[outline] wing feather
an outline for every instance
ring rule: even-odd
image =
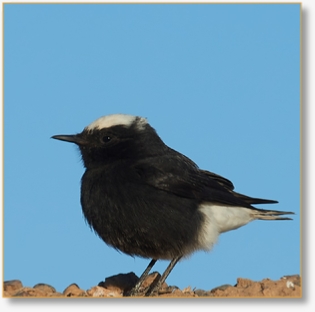
[[[200,170],[196,164],[182,154],[176,153],[177,154],[160,157],[151,157],[138,162],[134,167],[142,182],[153,187],[178,196],[188,198],[195,200],[199,203],[206,202],[210,202],[234,206],[252,208],[251,204],[276,203],[276,201],[248,197],[233,191],[234,187],[231,181],[217,174],[204,170]]]

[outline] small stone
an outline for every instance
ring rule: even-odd
[[[175,296],[181,297],[183,294],[183,292],[179,289],[175,289],[172,294]]]
[[[198,296],[200,297],[207,296],[208,295],[206,291],[201,289],[196,289],[195,291],[194,289],[194,293]]]
[[[243,278],[237,278],[237,283],[236,287],[247,288],[251,286],[252,286],[252,285],[254,282],[252,280]]]
[[[132,289],[139,279],[133,272],[129,272],[131,273],[124,274],[120,274],[105,278],[105,281],[98,284],[98,286],[106,288],[114,291],[118,293],[123,293],[127,292]]]
[[[113,291],[109,289],[104,288],[99,286],[95,286],[88,290],[87,291],[88,296],[95,297],[122,297],[122,293],[121,292]]]
[[[12,294],[4,290],[3,291],[3,298],[8,298],[12,296]]]
[[[301,277],[298,275],[287,275],[289,276],[284,276],[280,279],[285,279],[290,280],[293,284],[297,286],[301,286]]]
[[[55,298],[56,297],[64,297],[64,295],[63,294],[59,292],[54,292],[56,293],[47,293],[47,297]]]
[[[166,287],[161,287],[160,291],[159,289],[159,294],[174,294],[178,289],[181,292],[177,286],[168,286]]]
[[[212,292],[210,291],[205,291],[203,295],[205,297],[213,297],[214,296]]]
[[[192,290],[190,286],[187,287],[182,290],[183,293],[188,293],[192,292]]]
[[[28,287],[24,287],[20,289],[12,296],[17,297],[45,297],[46,295],[47,294],[43,291],[39,289],[36,289]]]
[[[291,281],[287,281],[286,284],[287,288],[294,288],[294,283]]]
[[[142,287],[145,288],[149,287],[155,280],[160,278],[161,276],[158,272],[154,272],[152,273],[147,276],[142,284]],[[164,282],[161,286],[160,289],[166,288],[168,287],[167,283]]]
[[[14,294],[15,292],[23,287],[22,282],[19,280],[9,280],[4,282],[3,290],[9,294],[10,295]]]
[[[56,289],[53,287],[51,285],[42,283],[40,283],[36,284],[33,288],[35,289],[39,289],[47,293],[47,294],[50,293],[56,293]]]
[[[106,289],[102,287],[98,286],[95,286],[88,290],[87,291],[88,296],[95,297],[105,297],[105,291]]]
[[[211,292],[214,292],[218,290],[222,290],[223,291],[229,287],[233,287],[233,286],[229,284],[226,284],[219,286],[212,289]]]
[[[238,298],[239,297],[260,297],[264,295],[263,292],[264,288],[262,284],[263,283],[253,281],[249,279],[242,278],[238,278],[236,288]],[[267,280],[266,280],[267,282],[269,281]]]
[[[80,289],[78,285],[74,283],[70,285],[63,291],[63,295],[65,295],[67,297],[82,297],[86,296],[86,294],[84,290]]]

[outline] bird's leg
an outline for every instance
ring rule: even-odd
[[[154,281],[151,285],[147,292],[146,292],[145,296],[149,296],[153,294],[156,291],[158,291],[162,284],[163,284],[170,273],[175,266],[177,262],[181,259],[182,256],[178,256],[173,259],[172,260],[160,278],[157,282]]]
[[[152,259],[149,264],[145,270],[142,274],[135,286],[127,293],[127,296],[136,296],[138,293],[140,287],[150,271],[155,264],[157,260],[156,259]]]

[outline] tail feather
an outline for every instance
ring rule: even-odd
[[[292,220],[292,218],[284,217],[278,217],[280,216],[288,214],[294,214],[293,212],[289,212],[273,210],[268,210],[256,209],[252,211],[252,215],[253,219],[262,220]]]
[[[234,195],[248,204],[252,205],[255,204],[274,204],[279,202],[275,200],[264,199],[260,198],[255,198],[251,197],[238,193],[234,192]]]

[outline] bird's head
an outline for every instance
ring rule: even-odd
[[[156,132],[148,123],[146,119],[141,117],[122,114],[115,114],[101,117],[90,124],[80,133],[73,135],[54,135],[52,138],[77,144],[81,152],[83,161],[86,168],[90,168],[99,166],[103,164],[107,164],[113,161],[128,159],[139,159],[159,154],[164,150],[165,145]]]

